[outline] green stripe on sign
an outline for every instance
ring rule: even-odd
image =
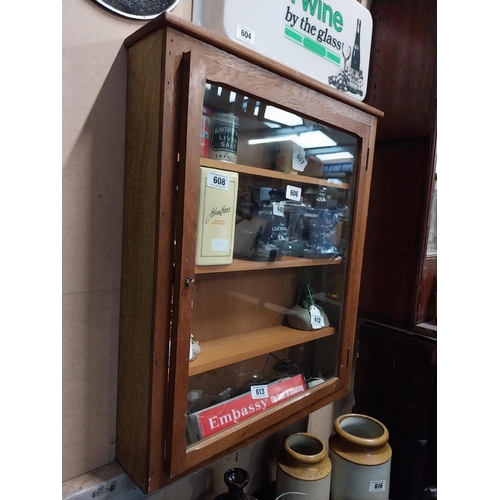
[[[325,57],[327,52],[325,48],[317,42],[307,37],[304,37],[303,42],[304,47],[312,52],[313,52],[322,57]]]
[[[329,51],[327,51],[327,56],[326,54],[327,59],[331,60],[332,61],[335,63],[340,65],[340,57],[337,55]]]
[[[302,43],[302,35],[294,31],[287,27],[285,27],[285,35],[301,43]]]
[[[285,37],[291,41],[297,43],[307,50],[308,50],[321,57],[337,65],[340,65],[341,60],[340,56],[328,50],[322,45],[314,40],[303,35],[290,27],[285,26]]]

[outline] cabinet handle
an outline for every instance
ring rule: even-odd
[[[189,287],[193,282],[194,284],[195,279],[193,278],[186,277],[185,282],[185,283],[186,288],[190,288]]]

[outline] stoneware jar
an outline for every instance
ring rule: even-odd
[[[330,495],[330,482],[332,465],[324,442],[315,435],[307,433],[296,433],[289,436],[286,440],[283,448],[278,456],[276,475],[276,497],[286,492],[298,492],[305,493],[320,500],[328,500]]]
[[[332,463],[331,490],[330,500],[343,500],[347,497],[351,500],[389,500],[390,475],[392,451],[388,442],[389,436],[387,428],[379,421],[369,416],[358,414],[347,414],[339,417],[334,421],[334,433],[329,440],[329,453]]]

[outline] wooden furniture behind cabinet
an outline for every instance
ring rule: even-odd
[[[356,363],[354,390],[356,402],[353,411],[369,415],[382,421],[389,431],[389,442],[393,451],[391,467],[390,496],[391,500],[422,500],[425,487],[437,487],[437,392],[436,341],[405,333],[386,326],[374,324],[367,321],[359,325],[359,357]]]
[[[128,52],[127,120],[116,459],[144,492],[152,492],[303,417],[346,394],[350,383],[365,229],[377,119],[382,113],[318,82],[205,30],[167,14],[152,21],[126,40]],[[199,185],[202,167],[223,181],[230,172],[239,178],[235,238],[241,233],[239,222],[263,219],[286,222],[286,237],[275,239],[264,232],[253,240],[262,252],[250,257],[235,254],[230,265],[195,265],[200,190],[214,185]],[[280,133],[320,131],[353,152],[353,172],[344,178],[327,178],[320,172],[286,173],[276,169],[277,142],[253,147],[247,139],[274,131]],[[237,160],[234,164],[200,156],[202,110],[207,106],[239,117]],[[225,404],[250,395],[252,399],[246,410],[233,413],[231,425],[206,436],[197,427],[201,401]],[[330,320],[316,327],[310,311],[311,329],[292,328],[288,318],[293,305],[299,300],[314,300]],[[270,400],[258,399],[259,391],[266,392],[286,380],[304,384],[304,390],[293,389]],[[265,113],[274,107],[303,122],[298,128],[269,119]],[[189,362],[191,335],[201,344],[199,357]],[[325,241],[323,228],[334,226],[338,239]],[[280,208],[286,213],[281,220],[269,209]],[[317,151],[305,148],[306,156],[310,161]],[[226,414],[213,425],[229,423]],[[281,198],[257,199],[262,193]],[[292,226],[292,216],[298,216],[301,222]],[[307,221],[311,234],[302,230]],[[305,203],[306,196],[312,196],[314,201]]]
[[[436,179],[436,138],[437,12],[437,0],[418,0],[410,2],[395,0],[374,0],[370,6],[374,23],[370,69],[366,102],[384,110],[384,118],[378,128],[367,229],[360,300],[360,313],[363,317],[401,328],[412,328],[424,322],[437,322],[436,300],[437,252],[429,252],[428,241],[432,203]],[[431,330],[426,335],[436,336]]]

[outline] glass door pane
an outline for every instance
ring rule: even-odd
[[[196,254],[196,269],[192,316],[192,348],[190,354],[187,411],[187,445],[193,444],[258,415],[338,376],[343,304],[346,285],[346,269],[351,232],[350,218],[356,182],[360,141],[358,137],[282,108],[263,99],[237,92],[215,83],[206,82],[200,152],[200,183]]]

